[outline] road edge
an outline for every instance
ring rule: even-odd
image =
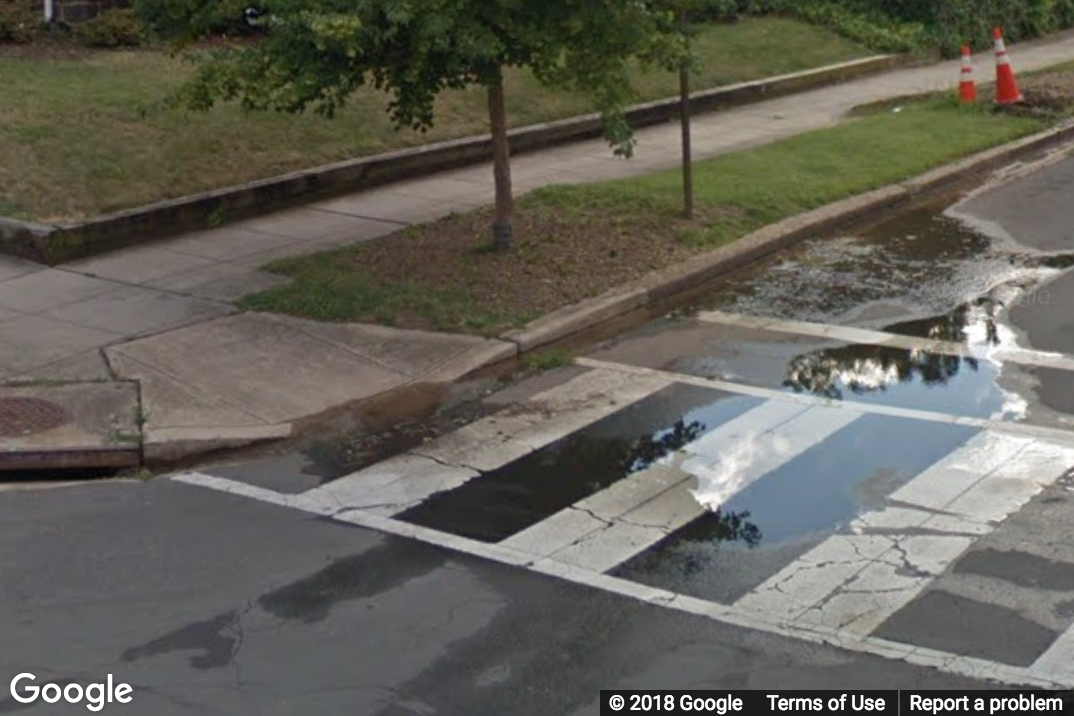
[[[498,337],[518,345],[520,354],[531,352],[597,327],[638,309],[667,301],[817,234],[827,233],[852,226],[866,219],[875,220],[922,199],[948,191],[1005,165],[1067,142],[1074,141],[1074,121],[944,165],[907,180],[838,201],[766,226],[727,245],[655,272],[584,301],[567,306]]]

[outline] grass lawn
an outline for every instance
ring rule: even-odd
[[[935,166],[1042,129],[1048,120],[997,113],[986,107],[961,108],[951,97],[910,103],[898,113],[885,109],[842,125],[695,164],[696,221],[680,219],[681,194],[679,169],[636,178],[578,186],[556,186],[538,190],[520,200],[516,225],[519,247],[509,255],[488,251],[489,210],[458,215],[351,248],[273,263],[268,269],[295,278],[291,285],[244,298],[243,307],[333,321],[377,321],[397,325],[493,335],[709,248],[720,246],[779,219],[918,174]]]
[[[437,126],[430,134],[393,130],[384,112],[385,98],[372,91],[360,92],[334,122],[315,117],[244,113],[236,107],[221,107],[205,115],[191,115],[161,108],[162,101],[189,75],[190,67],[157,51],[94,52],[75,57],[26,56],[0,50],[0,215],[47,222],[76,219],[354,157],[487,131],[484,94],[479,90],[448,93],[438,105]],[[709,88],[828,64],[871,54],[863,48],[824,29],[785,19],[757,18],[734,24],[702,27],[696,43],[700,61],[694,88]],[[508,107],[511,124],[518,126],[589,112],[592,107],[579,97],[545,90],[527,73],[515,72],[509,76]],[[638,74],[639,101],[675,96],[678,91],[677,77],[666,73]]]

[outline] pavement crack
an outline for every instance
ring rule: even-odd
[[[595,513],[592,509],[576,506],[578,505],[572,505],[569,509],[577,511],[587,515],[597,521],[608,527],[613,526],[616,521],[624,521],[622,520],[615,520],[604,517]]]
[[[451,469],[464,469],[473,471],[480,475],[486,474],[486,471],[465,463],[453,463],[446,460],[424,452],[420,452],[420,448],[410,451],[413,455],[427,459],[443,467]]]
[[[232,653],[231,660],[235,673],[235,685],[237,690],[242,688],[244,681],[242,673],[242,668],[239,662],[239,657],[245,643],[245,630],[243,622],[244,618],[252,611],[256,608],[256,599],[249,599],[243,609],[237,613],[234,621],[235,641],[231,648]]]
[[[932,573],[919,567],[912,562],[910,557],[905,548],[898,540],[893,542],[892,549],[897,552],[902,565],[896,565],[896,573],[900,576],[915,578],[929,578],[934,576]]]

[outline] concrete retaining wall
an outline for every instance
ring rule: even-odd
[[[0,218],[0,251],[12,253],[51,265],[207,227],[211,222],[235,220],[315,199],[376,187],[396,181],[490,160],[492,155],[489,135],[449,141],[295,172],[274,178],[216,190],[94,218],[85,222],[56,226],[34,225]],[[690,99],[693,112],[714,111],[849,80],[897,66],[906,60],[897,56],[879,56],[694,94]],[[513,130],[510,135],[512,151],[517,154],[601,135],[600,116],[593,114]],[[678,119],[679,105],[677,98],[634,106],[627,115],[635,128]]]

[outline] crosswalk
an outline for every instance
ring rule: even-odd
[[[1010,665],[875,636],[879,627],[917,598],[974,545],[997,531],[1007,519],[1074,467],[1074,436],[1051,428],[845,401],[840,402],[787,392],[582,359],[586,373],[418,448],[297,495],[285,495],[203,473],[179,473],[176,480],[234,493],[421,540],[711,618],[920,663],[971,676],[985,676],[1018,685],[1074,686],[1074,622],[1029,666]],[[810,549],[782,564],[756,586],[728,604],[618,577],[613,570],[639,555],[655,550],[682,530],[780,470],[793,467],[809,450],[875,416],[958,426],[973,433],[934,463],[892,487],[880,506],[863,507],[848,523],[836,525]],[[496,472],[678,384],[701,386],[756,401],[719,424],[705,426],[693,439],[636,469],[626,468],[618,480],[497,541],[487,543],[407,521],[409,512],[435,498],[446,502]]]

